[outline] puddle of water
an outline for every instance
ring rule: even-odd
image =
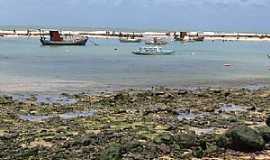
[[[53,118],[53,116],[40,116],[26,115],[18,115],[19,117],[19,119],[26,121],[34,122],[38,122],[47,120],[51,118]]]
[[[24,102],[31,98],[30,96],[20,95],[11,95],[13,99],[13,100],[21,102]]]
[[[187,111],[183,111],[185,112],[180,112],[178,113],[178,117],[177,117],[179,121],[188,120],[188,121],[193,120],[197,118],[202,117],[206,114],[202,113],[195,113]]]
[[[183,113],[179,113],[177,118],[179,118],[177,119],[181,121],[186,120],[192,120],[196,118],[198,116],[196,115],[191,112],[181,112]]]
[[[62,119],[67,120],[79,118],[89,117],[93,117],[95,115],[95,111],[92,111],[88,112],[70,112],[62,114],[51,115],[45,116],[24,115],[18,115],[19,119],[32,122],[37,122],[49,120],[49,119],[59,117]]]
[[[195,131],[196,134],[198,135],[213,134],[215,132],[215,128],[190,128],[190,130]]]
[[[60,118],[65,119],[71,119],[80,118],[87,117],[91,117],[95,115],[95,112],[93,111],[89,112],[71,112],[59,115]]]
[[[245,88],[249,89],[253,91],[255,91],[269,86],[266,84],[251,84],[244,87]]]
[[[12,95],[13,99],[20,102],[24,102],[29,100],[31,101],[35,101],[40,104],[42,103],[49,104],[54,104],[69,105],[77,103],[77,100],[75,99],[69,98],[64,96],[60,96],[44,95],[31,96],[21,95]]]
[[[230,104],[220,104],[221,107],[215,111],[217,112],[215,113],[226,112],[224,113],[237,112],[243,112],[248,111],[243,107],[238,105]]]

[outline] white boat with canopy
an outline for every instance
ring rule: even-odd
[[[164,49],[162,47],[156,46],[147,46],[145,47],[141,47],[135,51],[131,52],[134,54],[141,55],[169,55],[174,53],[176,51]]]

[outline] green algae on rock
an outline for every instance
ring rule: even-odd
[[[226,133],[219,141],[220,146],[221,145],[225,145],[222,147],[230,148],[239,151],[250,152],[259,151],[263,150],[265,142],[264,141],[263,137],[255,130],[251,128],[244,126],[240,126],[235,128],[234,128]]]
[[[103,152],[100,153],[100,155],[99,159],[102,160],[121,160],[121,152],[122,148],[120,144],[111,144],[110,146],[106,148]]]
[[[269,113],[270,100],[266,95],[268,89],[255,90],[239,89],[198,89],[192,90],[159,88],[145,91],[133,90],[120,91],[116,93],[103,93],[99,95],[88,95],[84,93],[75,95],[62,94],[77,101],[71,104],[38,103],[36,98],[31,98],[21,102],[15,100],[11,97],[1,96],[0,100],[4,99],[4,103],[0,103],[0,159],[91,159],[161,159],[165,157],[169,159],[191,159],[197,157],[223,158],[223,147],[244,151],[245,148],[238,148],[232,141],[239,143],[244,141],[250,152],[259,151],[266,148],[263,142],[269,143],[269,127],[261,125]],[[236,152],[232,150],[225,152],[226,156],[236,160],[238,154],[245,155],[250,153]],[[35,117],[42,118],[37,121],[27,120]],[[21,117],[17,115],[30,115],[33,117]],[[52,116],[47,119],[37,116]],[[239,129],[231,132],[230,128]],[[248,128],[240,128],[246,124]],[[91,111],[95,111],[92,116]]]

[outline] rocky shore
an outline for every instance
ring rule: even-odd
[[[22,96],[0,96],[0,159],[98,159],[102,160],[135,159],[162,159],[166,160],[177,159],[270,159],[270,120],[267,116],[270,112],[270,89],[266,88],[256,90],[242,89],[196,89],[192,90],[176,89],[169,89],[160,87],[149,90],[128,90],[112,93],[101,93],[97,95],[91,95],[84,93],[73,95],[64,93],[58,97],[46,97],[38,95]]]

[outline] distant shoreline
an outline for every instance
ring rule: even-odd
[[[185,34],[185,37],[183,37],[183,41],[187,41],[197,36],[201,36],[204,37],[204,40],[209,41],[259,41],[257,42],[264,41],[270,41],[270,34],[252,33],[240,33],[210,32],[183,32],[179,31],[175,32],[125,32],[110,30],[87,31],[70,31],[66,30],[68,31],[63,31],[61,32],[63,35],[70,36],[76,35],[87,36],[91,38],[96,38],[109,39],[114,38],[116,39],[122,36],[126,37],[135,35],[134,36],[138,38],[143,39],[151,37],[157,37],[172,38],[172,40],[175,36],[179,36],[178,37],[183,33]],[[41,32],[37,30],[30,29],[26,30],[0,30],[0,37],[5,38],[12,38],[29,37],[38,38],[42,35],[49,35],[49,30],[46,30],[42,32]]]

